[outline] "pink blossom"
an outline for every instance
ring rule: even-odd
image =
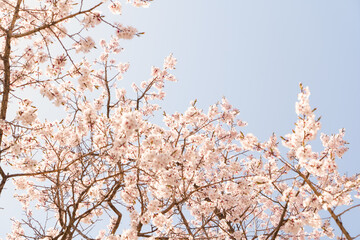
[[[36,120],[37,116],[37,108],[32,105],[32,101],[28,99],[24,99],[24,100],[20,102],[20,106],[18,111],[17,112],[17,116],[16,118],[25,125],[29,125],[33,123]]]
[[[80,52],[88,53],[93,47],[94,49],[95,43],[91,37],[86,37],[88,38],[82,39],[78,42],[74,44],[74,48],[75,47],[77,53]]]
[[[109,6],[110,11],[114,14],[121,14],[122,7],[120,2],[118,1],[114,1],[116,2],[112,2]]]
[[[97,25],[101,23],[102,19],[101,12],[97,11],[93,11],[93,12],[86,14],[82,22],[83,23],[85,28],[93,28]]]
[[[133,38],[136,33],[138,33],[137,29],[131,26],[125,27],[121,24],[119,24],[117,25],[116,36],[121,39],[126,39],[128,40]]]
[[[176,57],[175,59],[171,53],[169,56],[165,58],[164,65],[164,69],[175,69],[175,66],[177,62]]]

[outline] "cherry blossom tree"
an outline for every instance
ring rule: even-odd
[[[321,124],[309,102],[310,90],[301,85],[296,106],[297,119],[294,128],[289,134],[279,138],[274,134],[262,143],[254,134],[244,132],[246,123],[238,118],[239,111],[224,98],[204,111],[198,108],[195,100],[184,113],[163,114],[164,126],[152,122],[153,116],[161,114],[158,102],[166,97],[163,90],[165,81],[177,81],[172,72],[178,60],[171,54],[166,57],[162,67],[152,67],[149,79],[132,87],[136,97],[131,97],[119,84],[130,64],[118,62],[115,57],[122,52],[121,42],[143,34],[133,27],[114,22],[108,13],[121,14],[123,4],[118,1],[49,0],[44,1],[0,0],[0,68],[1,90],[0,133],[0,195],[8,184],[13,184],[16,190],[14,197],[22,204],[25,215],[23,219],[14,220],[6,239],[108,239],[289,239],[312,239],[329,238],[354,239],[340,220],[342,215],[359,207],[358,203],[360,180],[359,176],[344,176],[339,173],[336,161],[347,151],[344,128],[334,135],[319,134],[324,149],[317,153],[309,143],[318,137]],[[31,97],[24,97],[26,91],[42,95],[51,102],[59,115],[56,121],[40,120],[37,115],[38,108]],[[92,29],[109,28],[113,32],[99,41],[90,35]],[[150,0],[126,0],[136,7],[149,7]],[[16,108],[16,114],[8,114],[8,108]]]

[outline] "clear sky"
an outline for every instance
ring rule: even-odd
[[[118,22],[134,26],[146,34],[137,39],[121,42],[125,49],[124,54],[119,55],[119,61],[130,62],[131,66],[122,83],[128,87],[134,81],[138,83],[149,78],[151,65],[161,66],[164,58],[171,52],[179,61],[174,75],[178,77],[178,83],[167,83],[166,89],[167,97],[162,105],[164,110],[169,113],[185,111],[191,100],[198,99],[198,106],[205,108],[226,96],[230,103],[240,109],[240,117],[250,124],[243,132],[252,132],[262,140],[266,140],[274,131],[279,136],[290,132],[296,119],[295,104],[299,90],[299,81],[310,88],[312,94],[310,100],[311,105],[318,108],[317,115],[322,117],[322,132],[329,134],[338,132],[341,127],[347,130],[345,139],[350,143],[350,149],[338,163],[341,172],[351,175],[360,172],[360,159],[357,152],[360,148],[360,2],[356,0],[304,0],[300,1],[284,0],[155,0],[149,9],[138,9],[124,3],[122,16],[118,16]],[[353,214],[343,217],[345,226],[349,228],[352,235],[359,234],[360,224],[358,220],[360,210],[356,208]],[[0,216],[4,227],[0,227],[0,239],[10,229],[4,226],[9,222]],[[4,209],[3,213],[7,216],[12,212]],[[0,206],[7,205],[2,198]]]
[[[166,112],[183,111],[188,107],[190,100],[197,99],[200,106],[207,110],[208,106],[226,96],[232,104],[240,109],[240,117],[249,123],[245,131],[251,132],[264,141],[274,132],[280,136],[290,132],[296,119],[295,104],[299,90],[299,81],[311,89],[310,105],[317,108],[317,116],[322,116],[322,132],[328,134],[337,133],[340,128],[346,128],[346,139],[349,143],[350,150],[337,162],[341,172],[351,175],[360,172],[360,159],[357,153],[360,148],[360,2],[356,0],[304,0],[300,1],[288,0],[180,0],[156,0],[149,9],[135,9],[129,6],[124,9],[122,17],[124,23],[128,23],[147,33],[140,38],[126,43],[124,61],[128,58],[132,66],[124,84],[149,78],[150,65],[161,65],[163,57],[172,52],[178,60],[176,74],[179,82],[167,84],[167,96],[163,105]],[[359,209],[355,209],[353,214],[343,216],[344,223],[353,235],[360,234]]]

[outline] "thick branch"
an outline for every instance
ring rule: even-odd
[[[1,193],[3,189],[8,178],[8,177],[5,173],[1,167],[0,168],[0,174],[2,178],[0,184],[0,193]]]
[[[108,200],[107,202],[109,206],[116,214],[118,216],[116,222],[111,231],[111,234],[115,234],[120,224],[122,217],[121,211],[120,213],[117,208],[111,203],[111,200]]]
[[[345,236],[347,240],[351,240],[353,239],[344,227],[342,223],[339,218],[340,217],[336,215],[331,208],[327,208],[327,210],[342,232]],[[302,177],[304,180],[309,186],[313,191],[317,197],[320,197],[321,195],[320,191],[319,193],[318,191],[310,180],[303,174],[299,171],[297,171],[297,172],[301,178]]]
[[[2,83],[3,85],[2,100],[1,102],[0,119],[5,121],[7,112],[9,98],[10,88],[10,80],[11,76],[10,61],[11,45],[12,31],[15,25],[16,20],[18,19],[20,6],[22,0],[18,0],[17,3],[11,23],[8,30],[6,32],[6,37],[5,41],[4,54],[2,55],[2,59],[4,67],[4,79]],[[0,167],[2,179],[0,185],[0,195],[8,178],[4,173],[2,168]],[[1,147],[3,136],[3,132],[1,128],[0,131],[0,149]]]
[[[280,230],[282,225],[286,222],[285,219],[285,217],[288,205],[288,201],[287,201],[285,206],[284,207],[282,214],[280,218],[280,220],[277,227],[274,229],[274,233],[272,239],[273,240],[275,240]],[[270,235],[266,238],[269,239],[267,238],[271,236],[272,235]]]

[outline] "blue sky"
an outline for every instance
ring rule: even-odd
[[[235,0],[219,1],[211,0],[183,1],[169,0],[157,0],[147,9],[137,9],[125,5],[120,21],[124,23],[133,25],[146,34],[141,37],[124,43],[125,51],[120,57],[120,61],[129,61],[131,65],[130,70],[123,81],[124,86],[149,78],[151,65],[161,65],[164,57],[171,53],[179,60],[175,73],[179,82],[166,84],[167,96],[162,106],[168,112],[183,111],[188,107],[190,100],[197,99],[199,105],[205,109],[225,95],[232,104],[240,109],[240,117],[249,123],[247,131],[252,132],[264,140],[274,132],[281,136],[290,132],[296,119],[294,107],[301,82],[311,90],[310,104],[317,109],[317,115],[322,117],[322,131],[328,134],[337,133],[339,128],[347,128],[346,139],[350,144],[350,150],[340,162],[340,168],[352,174],[360,171],[360,162],[355,154],[360,146],[359,133],[360,111],[360,2],[349,0],[340,1],[324,0],[313,1],[271,0],[259,0],[249,1]]]
[[[226,96],[233,105],[240,109],[240,117],[250,124],[244,131],[253,133],[262,140],[266,140],[273,132],[282,136],[290,132],[296,119],[295,106],[300,81],[311,89],[310,105],[317,108],[317,116],[322,116],[322,132],[328,134],[337,133],[340,128],[346,128],[346,139],[349,143],[349,150],[338,162],[340,172],[350,175],[360,172],[360,160],[357,154],[360,145],[360,2],[353,0],[336,1],[332,0],[305,0],[301,1],[287,0],[226,0],[222,1],[208,0],[156,0],[149,9],[137,9],[125,7],[121,18],[124,23],[128,23],[147,33],[142,37],[126,43],[125,55],[121,56],[132,64],[124,84],[149,78],[150,65],[161,65],[163,57],[171,52],[178,60],[176,75],[180,81],[166,85],[167,96],[163,105],[166,112],[183,111],[188,107],[190,100],[197,99],[198,105],[206,110],[208,106]],[[360,224],[357,219],[360,213],[360,209],[355,209],[353,213],[343,216],[344,223],[353,235],[359,234]],[[320,150],[319,144],[314,145]]]
[[[151,65],[161,66],[164,58],[171,52],[178,60],[177,68],[174,72],[178,79],[178,83],[168,83],[166,87],[167,96],[162,106],[166,112],[184,112],[192,99],[198,99],[198,106],[205,109],[225,96],[229,99],[230,103],[240,109],[240,117],[250,124],[244,131],[253,133],[264,141],[274,132],[279,136],[290,132],[296,119],[295,104],[299,90],[299,82],[309,86],[312,94],[310,100],[311,105],[318,108],[317,115],[322,117],[322,132],[329,134],[338,132],[339,128],[347,128],[346,139],[350,144],[350,149],[338,163],[341,171],[350,175],[360,172],[360,160],[357,154],[360,144],[360,2],[356,0],[304,0],[300,1],[288,0],[217,0],[155,0],[149,9],[138,9],[124,4],[123,15],[117,16],[118,22],[134,26],[145,34],[133,40],[121,42],[126,51],[119,56],[119,61],[130,62],[131,68],[120,85],[129,86],[134,81],[138,83],[149,78]],[[353,235],[359,234],[360,224],[356,221],[360,210],[355,208],[355,213],[344,217],[345,224]],[[1,227],[0,237],[4,237],[9,228]],[[4,216],[12,212],[3,210]],[[0,207],[6,205],[3,198]],[[0,220],[5,225],[9,220]]]
[[[184,111],[190,100],[197,98],[200,105],[205,108],[225,96],[240,109],[243,118],[249,122],[249,129],[258,135],[266,137],[274,131],[280,134],[287,132],[295,120],[294,105],[299,88],[299,82],[309,86],[312,92],[311,103],[319,109],[318,114],[323,116],[324,131],[331,133],[344,126],[348,131],[348,137],[359,134],[358,120],[360,116],[358,108],[360,98],[357,93],[360,89],[359,75],[360,49],[360,3],[356,1],[243,1],[239,0],[233,1],[192,1],[158,0],[148,9],[124,8],[123,22],[131,24],[147,33],[140,38],[125,43],[125,54],[121,55],[122,60],[130,61],[131,69],[124,84],[148,78],[150,66],[162,64],[162,58],[171,52],[179,59],[175,73],[179,80],[177,84],[168,84],[165,108],[169,111]],[[351,142],[354,146],[359,145],[354,136]]]

